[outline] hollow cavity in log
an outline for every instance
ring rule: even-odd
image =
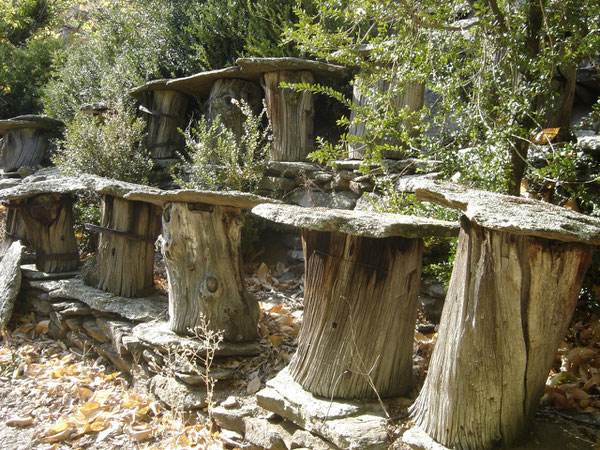
[[[313,128],[314,106],[313,96],[311,92],[297,92],[291,89],[279,87],[282,82],[293,83],[313,83],[313,74],[308,71],[277,71],[264,73],[265,97],[268,114],[271,122],[273,137],[270,153],[270,159],[276,161],[303,161],[313,148]]]
[[[165,205],[163,212],[163,232],[161,237],[162,251],[167,271],[169,283],[169,303],[170,329],[178,333],[192,334],[204,319],[212,330],[222,330],[226,341],[235,342],[250,340],[256,338],[259,309],[257,300],[245,291],[241,260],[241,230],[243,223],[243,217],[239,208],[215,205],[204,205],[173,202]]]
[[[297,352],[290,366],[290,372],[295,380],[311,393],[327,397],[350,398],[374,398],[377,392],[380,396],[395,396],[405,394],[412,386],[412,348],[420,281],[423,246],[423,240],[394,237],[376,239],[331,232],[310,231],[305,229],[303,233],[303,244],[306,258],[305,309]]]
[[[154,243],[160,231],[160,209],[151,204],[137,201],[130,201],[105,195],[102,204],[101,228],[116,232],[100,232],[97,256],[97,288],[120,296],[129,297],[143,296],[149,292],[153,285]]]
[[[595,247],[585,244],[563,242],[487,229],[463,218],[455,264],[443,312],[438,338],[424,386],[412,409],[412,417],[431,437],[445,446],[460,449],[481,449],[510,445],[521,437],[532,420],[558,347],[565,334],[576,304],[583,277]]]

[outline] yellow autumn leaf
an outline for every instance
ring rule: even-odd
[[[283,336],[273,335],[269,335],[268,337],[272,345],[275,347],[279,346],[283,340]]]
[[[80,411],[84,416],[89,418],[90,417],[99,411],[101,407],[99,403],[96,401],[90,400],[83,405],[81,406]]]

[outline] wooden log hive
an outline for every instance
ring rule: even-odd
[[[183,150],[185,146],[184,136],[179,131],[180,127],[185,129],[190,98],[185,94],[174,89],[166,88],[167,80],[154,80],[134,89],[129,93],[140,101],[140,110],[146,115],[148,124],[147,129],[146,145],[153,159],[166,159],[176,157],[178,152]]]
[[[0,120],[0,134],[3,134],[2,145],[0,149],[2,166],[6,172],[15,171],[22,167],[27,166],[34,167],[40,164],[44,158],[49,144],[48,137],[62,125],[60,121],[43,116],[29,115],[25,115],[6,120]]]
[[[467,215],[462,220],[457,255],[443,313],[437,342],[423,389],[412,407],[412,417],[430,436],[445,446],[460,449],[480,449],[511,445],[521,437],[531,423],[557,350],[565,334],[577,302],[582,281],[596,244],[600,243],[600,220],[540,202],[472,190],[449,184],[427,183],[416,190],[418,198],[461,209]]]
[[[271,122],[273,137],[270,153],[270,159],[274,161],[303,161],[313,149],[313,131],[314,103],[312,93],[307,91],[301,92],[279,86],[282,82],[291,83],[311,83],[316,79],[327,77],[339,78],[345,75],[344,67],[321,62],[294,58],[240,58],[235,62],[248,74],[262,74],[267,112]]]
[[[22,235],[14,237],[14,232],[23,233],[23,227],[27,238],[27,243],[36,254],[36,265],[38,270],[49,273],[66,272],[76,269],[79,265],[79,254],[73,228],[72,204],[74,200],[73,194],[84,189],[84,186],[75,179],[69,178],[61,178],[47,181],[24,183],[14,187],[0,191],[0,198],[8,206],[7,223],[7,229],[13,230],[8,235],[11,240],[22,239]]]
[[[368,212],[318,209],[264,204],[254,208],[253,213],[276,222],[302,227],[303,247],[305,254],[305,301],[303,322],[299,337],[298,349],[290,365],[290,373],[296,382],[309,392],[329,398],[371,398],[404,395],[412,386],[412,349],[420,282],[423,242],[422,237],[429,235],[451,236],[458,231],[457,224],[391,214],[376,214]]]
[[[105,194],[103,198],[101,216],[101,223],[99,227],[90,226],[89,228],[100,232],[96,262],[97,288],[124,297],[134,297],[148,295],[153,287],[154,245],[160,231],[160,209],[149,203],[131,201]]]

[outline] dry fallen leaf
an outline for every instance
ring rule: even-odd
[[[29,416],[25,416],[21,417],[14,417],[6,421],[5,424],[11,426],[24,427],[29,426],[33,424],[33,417]]]

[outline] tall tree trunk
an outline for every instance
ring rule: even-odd
[[[532,420],[557,350],[565,334],[577,301],[583,277],[595,247],[585,244],[563,242],[485,229],[463,218],[455,264],[443,312],[438,338],[424,386],[412,409],[413,419],[434,439],[447,447],[461,449],[484,449],[499,445],[508,446],[520,438]]]
[[[305,255],[305,311],[299,338],[298,349],[289,368],[293,378],[307,390],[320,396],[344,398],[374,398],[377,392],[380,396],[398,396],[408,392],[412,384],[412,348],[420,281],[423,246],[423,240],[394,237],[375,239],[334,232],[311,231],[303,229],[303,244]]]
[[[149,203],[134,201],[130,201],[106,195],[103,197],[101,225],[98,229],[100,233],[97,257],[97,288],[123,297],[133,297],[147,294],[153,286],[154,243],[160,231],[160,209]]]
[[[163,231],[161,239],[162,254],[166,265],[169,283],[169,303],[170,329],[178,333],[191,334],[205,320],[213,330],[223,330],[225,341],[234,342],[256,339],[259,309],[257,300],[245,291],[241,259],[241,229],[243,225],[243,217],[239,208],[198,203],[183,203],[175,202],[166,204],[163,210]]]
[[[291,89],[279,87],[282,82],[295,83],[313,83],[313,74],[309,71],[276,71],[264,73],[265,97],[268,115],[271,121],[273,136],[270,154],[271,161],[304,161],[309,153],[313,150],[313,128],[314,106],[313,96],[311,92],[297,92]]]

